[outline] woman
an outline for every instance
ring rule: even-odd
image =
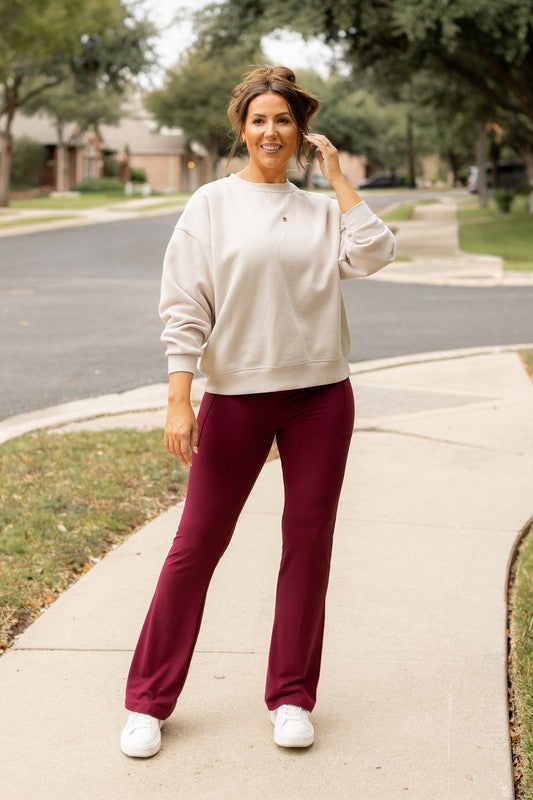
[[[283,747],[308,747],[315,739],[309,715],[315,705],[324,630],[325,602],[336,513],[354,422],[354,399],[349,377],[350,338],[339,280],[370,275],[394,259],[396,242],[391,232],[352,189],[340,170],[337,150],[324,135],[309,132],[309,121],[318,108],[317,100],[297,85],[291,69],[267,66],[252,71],[233,91],[228,113],[237,136],[231,155],[242,137],[250,156],[247,166],[239,172],[204,185],[191,196],[171,238],[164,260],[160,309],[169,364],[168,410],[164,438],[166,450],[190,468],[186,499],[177,533],[166,559],[131,663],[126,692],[126,708],[131,712],[121,736],[121,748],[128,756],[148,757],[160,750],[162,722],[172,713],[187,676],[213,571],[228,545],[243,506],[276,438],[283,473],[285,501],[282,523],[282,552],[264,698],[274,726],[274,742]],[[299,189],[287,180],[286,171],[291,156],[315,145],[320,169],[335,191],[336,199]],[[197,420],[190,403],[191,382],[200,356],[200,370],[208,377]]]

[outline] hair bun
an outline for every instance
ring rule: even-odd
[[[295,83],[296,79],[295,73],[289,68],[282,66],[276,66],[271,68],[271,74],[279,78],[284,79],[290,82]]]

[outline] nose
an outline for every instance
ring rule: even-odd
[[[266,123],[265,130],[265,136],[268,138],[273,138],[275,135],[274,126],[274,122],[271,120]]]

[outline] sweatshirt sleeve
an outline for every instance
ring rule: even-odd
[[[340,250],[338,261],[341,279],[347,279],[371,275],[390,263],[396,256],[396,239],[392,232],[385,224],[369,207],[364,200],[341,215],[341,227]]]
[[[214,323],[214,297],[211,266],[211,246],[177,225],[167,247],[164,259],[159,310],[160,317],[165,326],[160,340],[166,344],[166,354],[168,358],[168,372],[185,371],[195,373],[198,359]]]

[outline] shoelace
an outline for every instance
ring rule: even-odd
[[[298,721],[302,720],[303,716],[303,708],[289,705],[283,705],[278,711],[283,720],[293,720]]]
[[[130,730],[133,731],[138,729],[147,728],[152,725],[152,721],[149,716],[143,714],[139,712],[134,712],[135,716],[131,718],[129,725]]]

